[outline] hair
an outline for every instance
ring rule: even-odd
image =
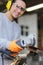
[[[17,0],[12,0],[12,4],[13,3]]]
[[[28,1],[24,0],[20,0],[23,1],[26,3]],[[17,0],[12,0],[12,3],[16,1]]]
[[[12,0],[12,3],[16,2],[16,0]],[[26,3],[28,1],[24,0],[20,0],[23,1]]]

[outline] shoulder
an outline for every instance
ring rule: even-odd
[[[4,21],[6,18],[5,13],[1,12],[0,13],[0,21]]]
[[[6,18],[5,17],[4,13],[1,13],[0,11],[0,24],[2,24]]]
[[[4,14],[5,13],[0,12],[0,18],[3,18]]]
[[[0,15],[3,15],[5,13],[0,12]]]

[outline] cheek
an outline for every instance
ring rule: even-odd
[[[12,12],[13,12],[17,9],[16,8],[12,6],[11,11]]]
[[[24,14],[24,12],[22,12],[21,11],[20,16]]]
[[[11,12],[12,15],[15,14],[16,10],[14,9],[12,9]]]

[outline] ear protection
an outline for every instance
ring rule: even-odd
[[[13,0],[8,0],[8,1],[6,5],[7,10],[9,10],[11,6]]]

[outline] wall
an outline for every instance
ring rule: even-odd
[[[38,42],[37,14],[31,14],[31,15],[28,14],[28,15],[24,15],[18,19],[19,25],[21,26],[22,24],[23,26],[28,26],[28,30],[27,30],[28,31],[28,36],[25,36],[25,35],[21,35],[21,38],[27,40],[28,39],[29,34],[34,34],[36,39],[36,45],[35,46],[37,46],[37,42]],[[24,28],[25,31],[24,32],[26,31],[26,29]],[[24,33],[24,34],[26,34]]]

